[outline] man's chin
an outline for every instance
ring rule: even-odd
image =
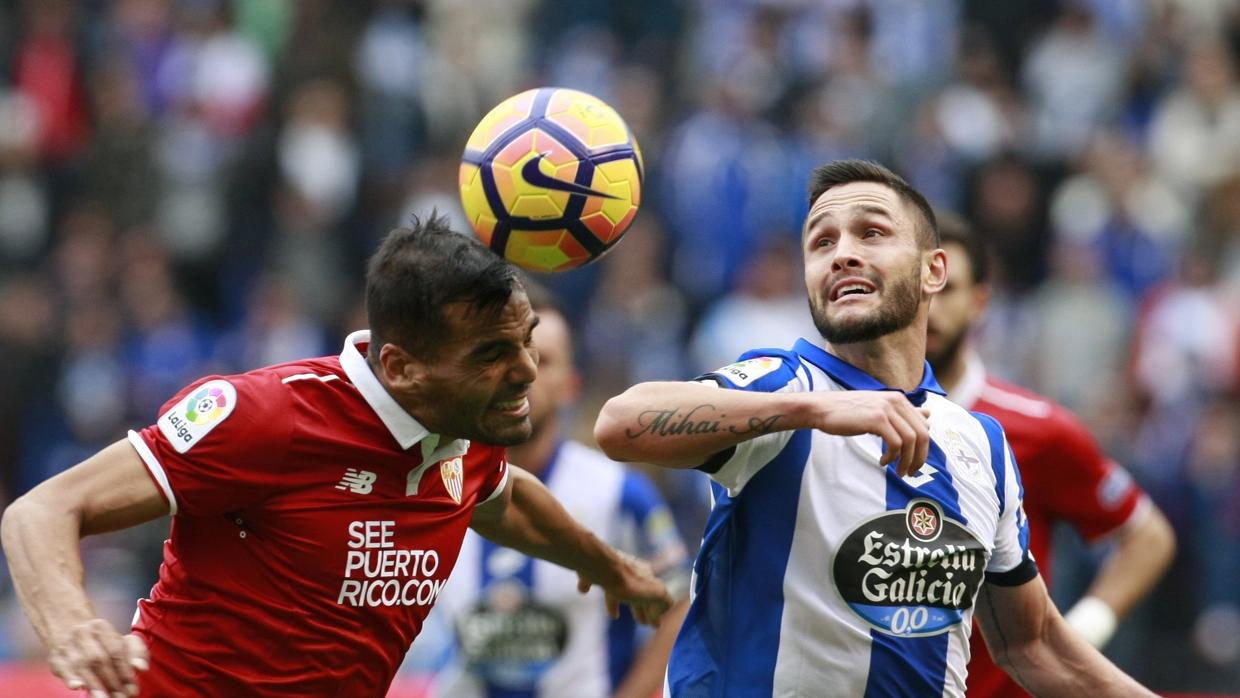
[[[488,444],[507,447],[516,446],[526,442],[532,437],[533,429],[530,421],[527,416],[518,423],[502,427],[484,428],[480,439]]]

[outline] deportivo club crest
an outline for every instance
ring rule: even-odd
[[[459,505],[462,500],[463,476],[463,460],[460,456],[445,460],[440,463],[440,472],[445,488],[455,503]]]

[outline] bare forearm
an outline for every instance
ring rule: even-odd
[[[658,693],[663,681],[671,651],[689,605],[688,598],[683,598],[665,615],[656,631],[640,652],[614,694],[614,698],[647,698]]]
[[[699,384],[679,382],[651,382],[639,384],[608,401],[601,410],[595,429],[595,436],[601,448],[612,458],[624,461],[642,461],[670,467],[690,468],[699,465],[711,456],[745,441],[771,432],[801,428],[809,425],[806,394],[800,393],[767,393],[727,390]]]
[[[978,611],[988,647],[997,664],[1034,696],[1079,696],[1093,698],[1154,696],[1116,667],[1105,657],[1071,630],[1046,597],[1031,601],[1039,607],[1026,613],[1014,611],[1011,605],[999,609],[993,590],[987,589],[979,596]],[[1030,628],[1012,621],[1013,614],[1025,618],[1041,618],[1040,627]]]
[[[475,522],[474,527],[480,534],[497,543],[576,571],[595,581],[601,581],[615,569],[616,555],[612,549],[575,521],[537,478],[520,468],[511,467],[512,499],[504,511],[503,517],[493,522]]]
[[[1145,518],[1119,540],[1113,552],[1106,559],[1087,594],[1104,602],[1120,617],[1124,616],[1136,603],[1146,595],[1162,576],[1171,562],[1175,552],[1175,542],[1173,530],[1161,512],[1152,507]]]
[[[96,614],[85,592],[83,567],[79,551],[80,537],[80,520],[28,496],[12,504],[4,513],[0,534],[17,597],[40,638],[48,645],[52,644],[54,631],[93,618]]]

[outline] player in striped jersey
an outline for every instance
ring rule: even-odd
[[[946,282],[946,261],[930,206],[904,180],[872,162],[838,161],[816,169],[811,182],[809,215],[802,235],[811,313],[826,344],[801,340],[790,351],[760,350],[693,383],[643,383],[606,403],[596,426],[596,438],[611,457],[710,472],[715,503],[695,567],[692,603],[668,665],[667,692],[673,696],[964,696],[970,622],[976,604],[981,629],[1000,664],[1030,690],[1044,695],[1151,696],[1069,629],[1050,601],[1030,554],[1018,471],[999,424],[947,401],[924,358],[929,302]]]

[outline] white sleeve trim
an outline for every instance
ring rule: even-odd
[[[1092,546],[1113,542],[1122,537],[1142,524],[1152,512],[1154,506],[1147,494],[1142,494],[1130,514],[1122,523],[1098,537],[1087,543]]]
[[[488,502],[495,498],[502,493],[507,484],[509,477],[509,467],[506,463],[503,476],[501,481],[490,495],[480,503]]]
[[[169,502],[170,510],[169,515],[176,515],[178,510],[177,501],[164,470],[155,455],[139,434],[132,430],[128,430],[128,440],[135,449],[146,467],[156,481]]]

